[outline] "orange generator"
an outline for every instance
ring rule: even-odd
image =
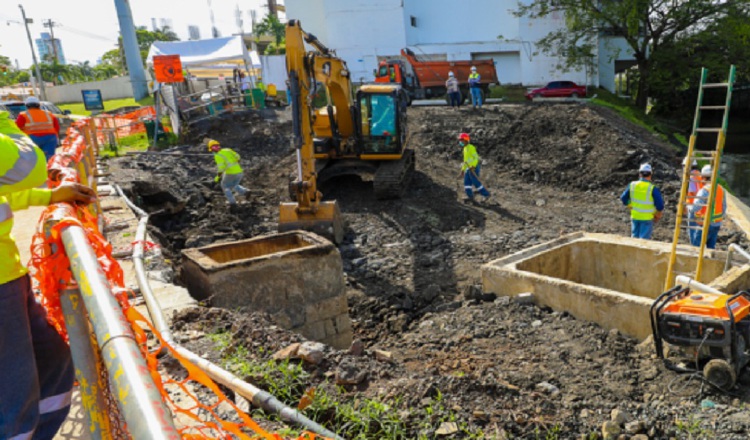
[[[733,387],[741,371],[747,364],[750,359],[747,343],[750,338],[750,293],[743,291],[733,295],[700,292],[677,286],[658,297],[651,306],[651,323],[657,355],[664,361],[666,367],[679,372],[700,372],[699,366],[703,365],[702,372],[704,379],[721,390],[727,391]],[[664,357],[664,342],[680,347],[691,357],[695,364],[695,369],[689,369],[674,364]]]

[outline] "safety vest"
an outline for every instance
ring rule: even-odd
[[[30,138],[18,130],[16,126],[10,127],[7,118],[7,114],[0,113],[0,284],[5,284],[26,274],[27,270],[21,263],[18,249],[11,235],[13,224],[13,210],[20,210],[32,205],[47,205],[50,199],[51,191],[37,188],[43,184],[47,178],[45,157],[43,152],[32,142]]]
[[[725,196],[723,187],[721,185],[717,185],[713,213],[711,216],[711,223],[717,223],[722,221],[724,217]],[[695,215],[700,218],[704,218],[708,208],[708,200],[704,199],[706,204]],[[710,194],[710,184],[707,183],[700,192],[698,193],[707,198]]]
[[[651,182],[640,180],[642,181],[635,181],[630,183],[629,189],[631,212],[631,218],[634,220],[648,221],[653,220],[656,210],[653,195],[654,186]]]
[[[239,154],[228,148],[223,148],[213,156],[217,164],[219,173],[224,173],[230,175],[238,174],[244,172],[239,163],[240,158]]]
[[[21,113],[26,119],[26,123],[23,128],[23,130],[26,134],[40,136],[52,134],[56,135],[58,134],[54,126],[54,117],[47,111],[39,109],[29,109]]]
[[[475,147],[471,144],[466,144],[463,149],[463,160],[462,171],[466,171],[467,169],[476,167],[478,165],[480,158],[477,152]]]
[[[478,73],[474,72],[469,75],[469,83],[470,87],[475,88],[480,86],[479,82],[480,80],[480,76]]]
[[[702,186],[703,181],[699,171],[695,170],[691,170],[689,178],[688,188],[687,195],[687,203],[691,206],[694,202],[694,198],[700,190]]]

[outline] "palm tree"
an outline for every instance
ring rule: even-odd
[[[278,18],[274,15],[268,13],[261,22],[254,27],[254,32],[256,35],[256,41],[260,35],[268,35],[274,37],[274,44],[268,46],[266,53],[270,52],[278,54],[285,53],[284,44],[286,28],[284,24],[280,22]]]

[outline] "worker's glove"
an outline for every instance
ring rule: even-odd
[[[219,174],[217,174],[214,179],[215,184],[216,183],[219,183],[221,179],[221,175]]]
[[[659,221],[662,217],[663,213],[661,212],[656,212],[654,215],[654,220],[653,218],[654,223],[658,223]]]
[[[463,178],[465,174],[466,173],[462,170],[460,173],[460,177]]]

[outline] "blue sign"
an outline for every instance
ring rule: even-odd
[[[84,105],[86,110],[104,110],[103,99],[102,101],[101,91],[98,89],[94,90],[81,90]]]

